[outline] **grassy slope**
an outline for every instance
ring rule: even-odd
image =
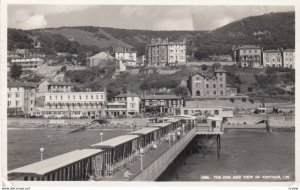
[[[51,33],[58,34],[62,35],[68,38],[73,38],[73,39],[81,44],[86,45],[92,45],[97,46],[101,48],[107,48],[111,46],[114,47],[119,47],[117,46],[131,48],[132,46],[123,42],[124,41],[119,40],[115,38],[111,35],[104,31],[100,29],[99,30],[98,32],[94,33],[82,30],[76,28],[64,27],[65,28],[48,29],[44,30]],[[103,35],[103,38],[98,37],[97,34]]]

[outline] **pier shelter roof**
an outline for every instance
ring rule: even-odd
[[[74,163],[87,158],[93,156],[102,152],[104,150],[96,149],[84,149],[80,150],[76,150],[47,159],[28,165],[15,169],[7,173],[10,174],[20,174],[36,176],[42,176],[46,174],[67,166]]]
[[[137,135],[121,135],[123,136],[119,136],[102,142],[91,145],[92,147],[107,148],[114,148],[120,145],[124,144],[140,137]]]
[[[128,134],[131,135],[146,135],[155,131],[159,130],[159,128],[155,127],[147,127],[140,129],[136,131],[134,131]]]

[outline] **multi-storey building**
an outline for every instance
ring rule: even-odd
[[[32,113],[35,106],[35,102],[36,94],[35,87],[32,85],[27,83],[15,82],[9,82],[8,85],[8,102],[7,107],[8,115],[23,115],[28,116]]]
[[[106,105],[106,116],[114,117],[125,116],[126,116],[127,109],[126,107],[126,103],[124,102],[108,102]]]
[[[295,50],[293,49],[287,49],[282,51],[282,55],[283,67],[288,68],[293,68],[294,70],[295,66]]]
[[[235,47],[234,45],[232,50],[233,52],[233,60],[234,60],[236,64],[240,65],[242,67],[247,67],[260,68],[262,65],[262,57],[261,59],[262,50],[259,46],[249,45],[244,45],[242,46]]]
[[[225,96],[227,95],[226,84],[227,86],[226,79],[226,71],[221,68],[216,70],[215,69],[214,73],[197,73],[189,77],[187,84],[191,94],[192,98],[203,97],[210,97]]]
[[[20,65],[22,68],[22,70],[37,70],[41,65],[44,61],[44,59],[40,57],[27,57],[23,58],[13,58],[10,60],[8,65],[8,69],[10,69],[10,67],[14,64]]]
[[[118,60],[122,60],[124,61],[126,66],[130,66],[135,67],[137,62],[137,52],[135,51],[130,51],[124,48],[122,49],[115,50],[115,58]]]
[[[57,92],[53,93],[45,93],[45,98],[44,107],[42,111],[43,116],[47,118],[51,118],[52,117],[57,118],[66,117],[71,118],[75,118],[86,117],[93,118],[104,115],[105,113],[106,92]]]
[[[122,102],[126,103],[126,115],[134,115],[139,113],[140,111],[140,96],[138,94],[127,92],[128,93],[120,94],[114,97],[114,101],[117,102]]]
[[[175,109],[179,108],[184,106],[183,98],[175,95],[146,95],[142,97],[141,102],[141,112],[144,113],[150,113],[154,114],[158,113],[171,114],[175,114]]]
[[[146,51],[146,61],[148,66],[172,66],[174,65],[186,63],[186,40],[184,39],[183,41],[177,42],[169,42],[168,39],[163,40],[159,38],[157,39],[152,39],[150,44],[147,46]]]
[[[281,67],[283,66],[281,52],[278,48],[278,50],[270,49],[272,50],[264,50],[263,53],[263,66],[266,67]]]

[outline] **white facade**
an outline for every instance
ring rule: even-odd
[[[37,70],[44,61],[44,59],[37,57],[33,57],[31,58],[16,58],[11,60],[10,62],[10,66],[14,64],[15,62],[17,65],[21,65],[23,71],[24,70]]]
[[[97,117],[105,114],[104,110],[106,99],[106,92],[71,92],[65,93],[61,92],[59,93],[45,93],[45,97],[44,108],[42,112],[45,118],[54,117],[58,118],[65,117],[78,118],[82,116],[85,117]]]
[[[169,44],[168,47],[168,63],[185,63],[186,61],[186,45],[184,44]]]
[[[9,113],[9,115],[17,115],[16,111],[24,113],[26,115],[31,115],[35,106],[35,102],[36,94],[35,88],[27,86],[12,86],[8,85],[8,90],[7,95],[8,93],[8,99],[7,106]]]
[[[282,67],[282,61],[281,52],[276,50],[267,50],[263,52],[263,66],[266,67]]]
[[[283,66],[287,68],[293,68],[294,70],[295,66],[295,51],[293,50],[285,50],[282,52],[283,60]]]
[[[140,111],[140,97],[136,94],[132,93],[129,93],[125,94],[121,94],[115,97],[114,100],[116,102],[122,102],[126,103],[126,115],[131,115],[138,114]]]
[[[133,51],[116,51],[115,54],[115,58],[118,60],[122,59],[127,61],[125,62],[128,62],[128,64],[131,64],[126,66],[131,66],[135,67],[136,65],[137,57],[137,53]]]

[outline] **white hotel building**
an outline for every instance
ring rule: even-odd
[[[61,92],[56,93],[45,93],[45,97],[44,108],[42,109],[42,113],[45,118],[77,118],[84,117],[93,118],[101,116],[105,114],[106,92],[66,92],[68,93]]]

